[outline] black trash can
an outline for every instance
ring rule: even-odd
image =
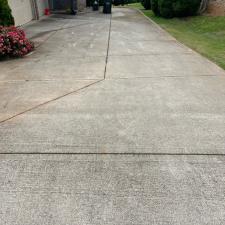
[[[103,13],[107,14],[111,14],[112,3],[111,0],[104,0],[103,11]]]
[[[93,6],[93,11],[98,11],[99,9],[99,4],[97,0],[95,0],[93,3],[92,8]]]

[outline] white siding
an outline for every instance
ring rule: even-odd
[[[12,14],[13,14],[15,20],[16,26],[24,24],[32,20],[33,18],[32,8],[31,1],[29,0],[8,0],[10,6],[12,10]]]

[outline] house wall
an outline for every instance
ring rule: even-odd
[[[65,1],[59,0],[51,0],[52,9],[55,10],[65,10],[69,8],[70,8],[70,0],[63,0]]]
[[[11,8],[13,16],[14,16],[15,22],[17,26],[20,25],[24,24],[32,20],[33,18],[33,14],[31,1],[29,0],[8,0],[8,2]]]
[[[207,10],[209,14],[216,16],[221,16],[225,15],[225,0],[210,0],[208,8],[208,10]]]
[[[71,1],[72,0],[50,0],[50,8],[54,10],[65,10],[70,9]],[[77,0],[77,5],[78,11],[82,11],[86,6],[86,0]]]
[[[36,19],[36,15],[40,15],[38,16],[40,17],[44,15],[44,9],[47,8],[48,8],[48,0],[36,0],[37,6],[38,7],[35,7],[34,2],[34,0],[8,0],[9,6],[11,7],[13,16],[14,16],[16,26],[22,25],[29,22],[34,19]]]

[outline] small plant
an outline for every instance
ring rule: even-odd
[[[35,48],[34,47],[33,43],[28,40],[25,35],[24,31],[13,26],[7,27],[0,26],[0,59],[8,57],[21,57],[27,54],[33,50]]]
[[[0,0],[0,25],[5,26],[9,26],[14,25],[14,19],[12,15],[11,10],[8,4],[8,1],[6,0]]]

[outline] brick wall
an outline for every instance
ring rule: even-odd
[[[208,13],[216,16],[220,16],[225,15],[225,0],[210,0],[209,6],[207,12],[208,10]]]

